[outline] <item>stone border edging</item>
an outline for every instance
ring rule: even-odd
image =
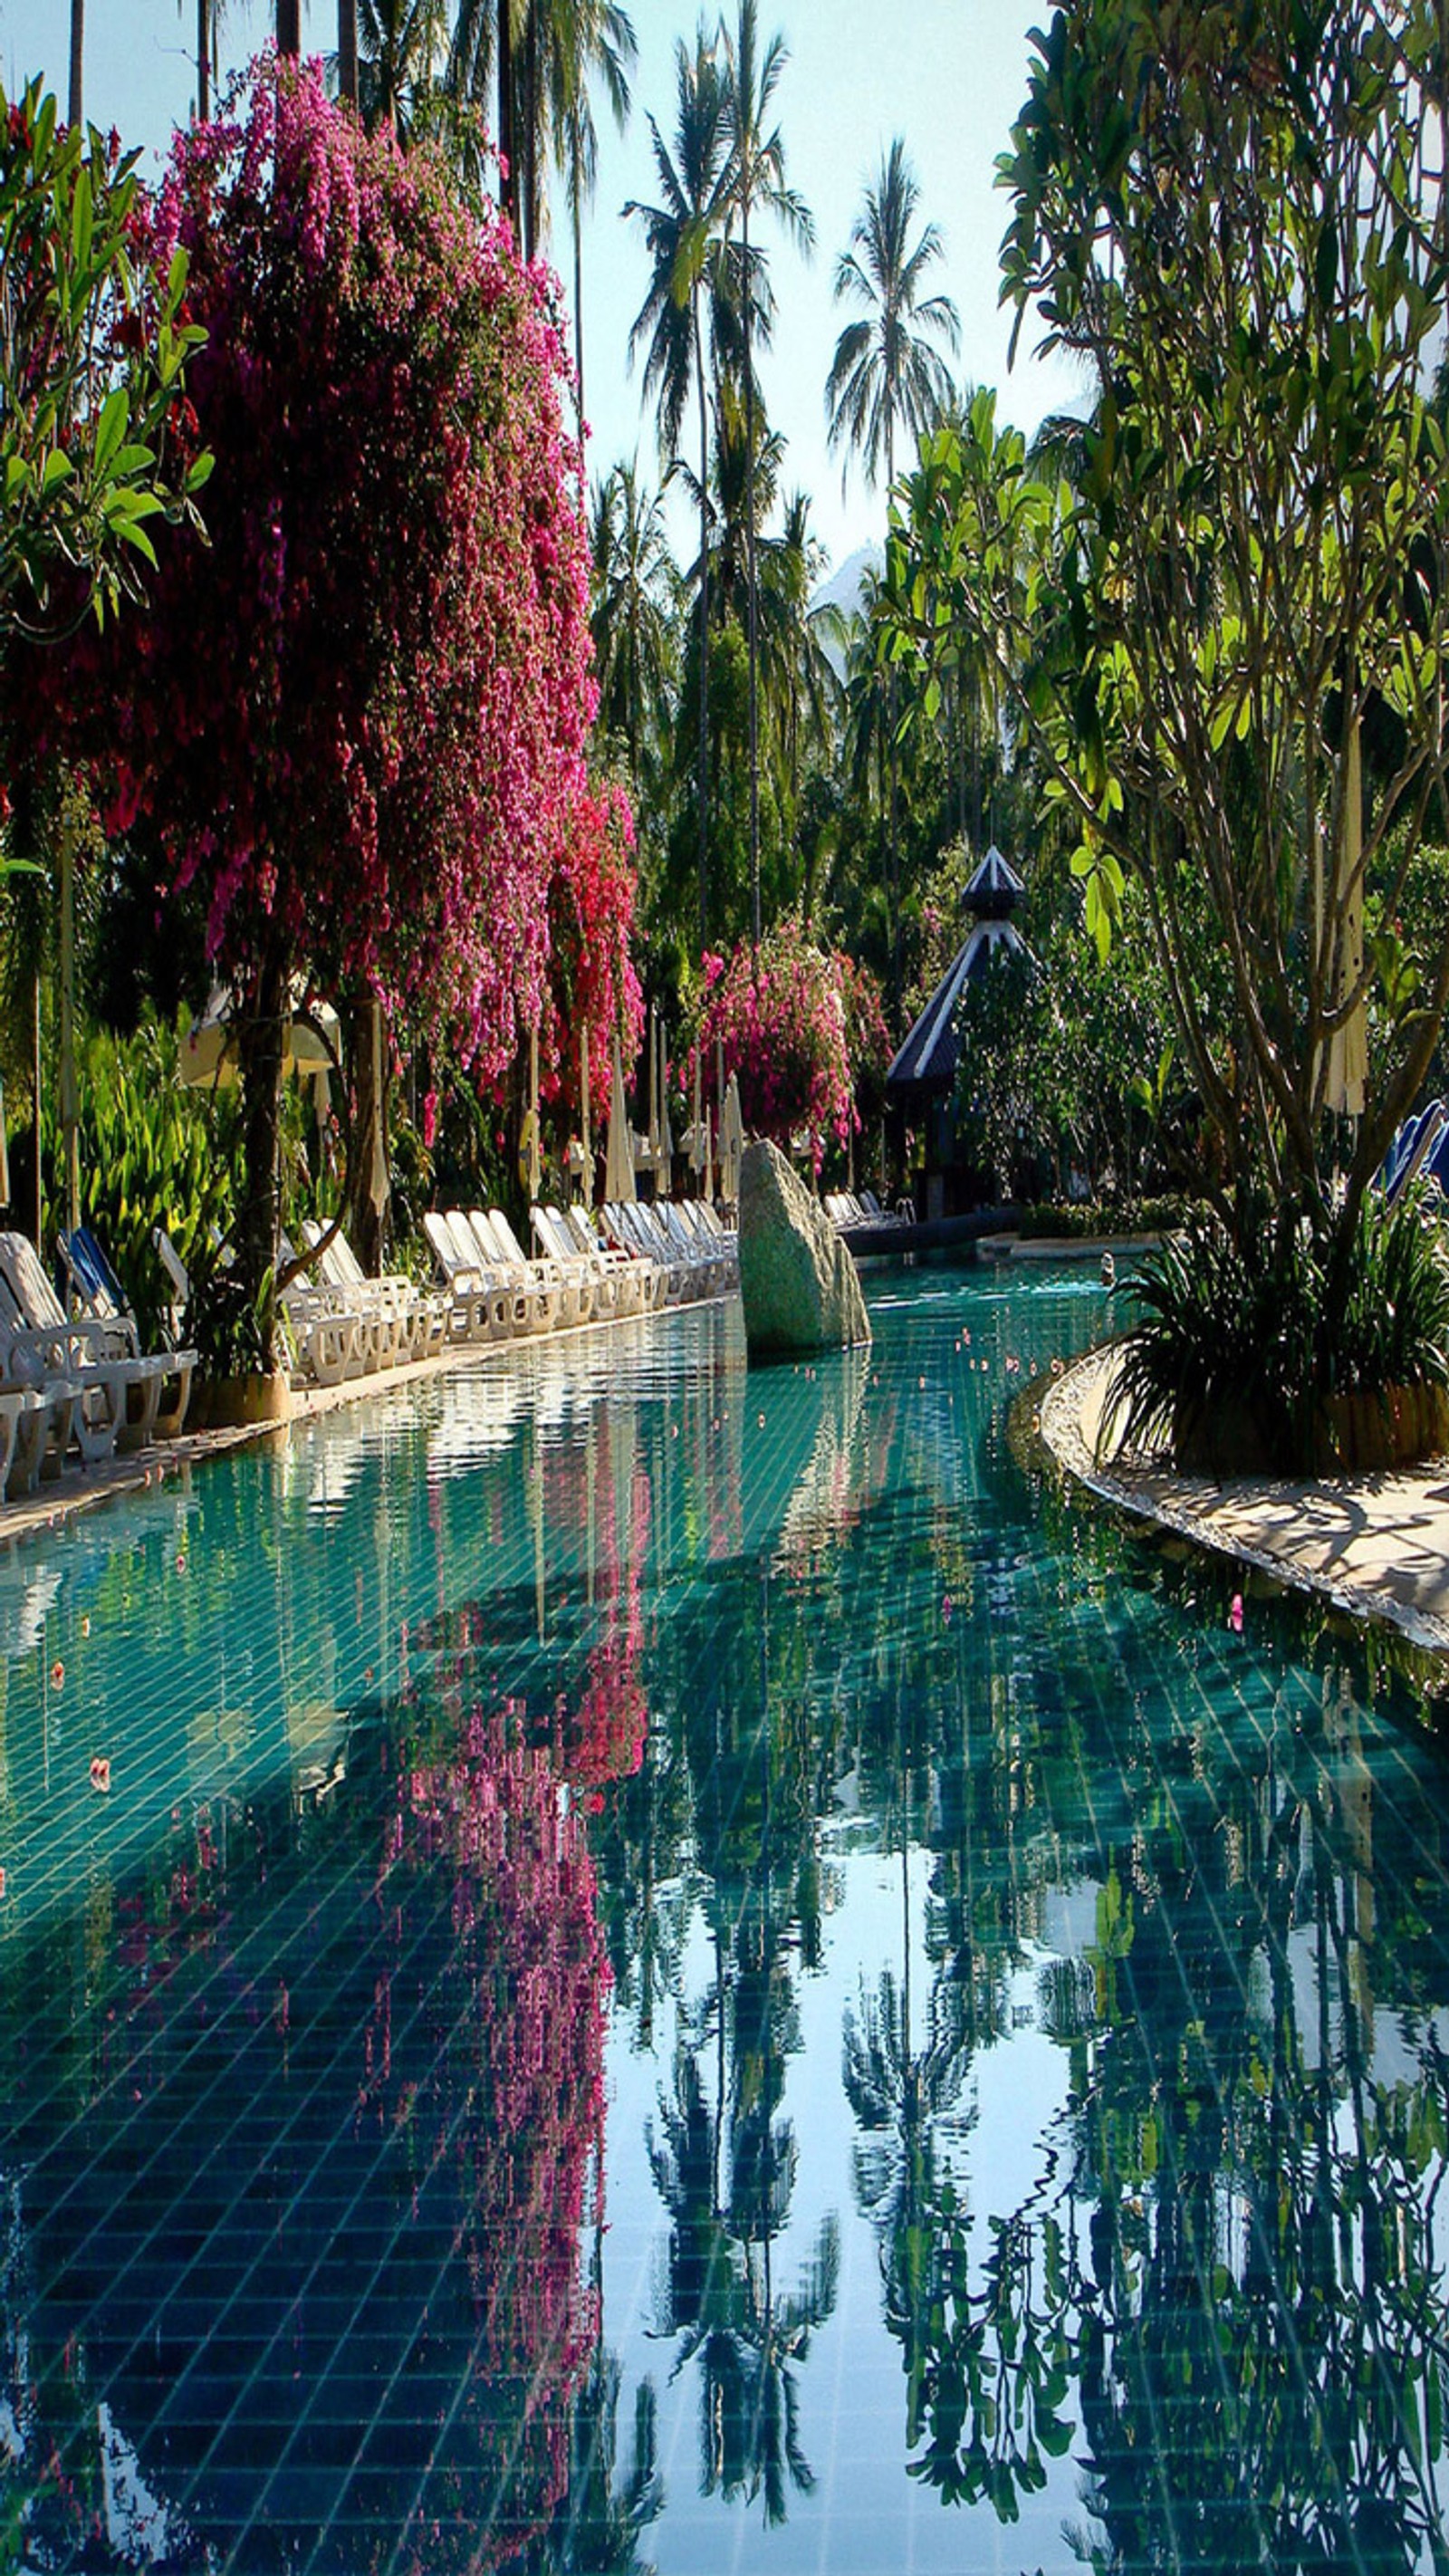
[[[1106,1386],[1109,1351],[1099,1346],[1049,1383],[1037,1406],[1039,1436],[1059,1470],[1092,1496],[1212,1553],[1257,1570],[1358,1620],[1386,1623],[1437,1656],[1449,1657],[1449,1479],[1442,1462],[1414,1470],[1311,1482],[1176,1476],[1165,1470],[1105,1465],[1096,1457],[1092,1439]]]

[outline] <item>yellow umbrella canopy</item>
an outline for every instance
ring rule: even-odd
[[[204,1012],[193,1022],[181,1044],[179,1070],[183,1084],[228,1087],[239,1079],[240,1067],[233,1023],[234,1002],[228,989],[214,988]],[[284,1038],[283,1071],[310,1077],[332,1071],[338,1062],[340,1029],[336,1013],[326,1004],[317,1004],[306,1018],[298,1017],[302,1003],[301,989],[293,988],[291,1018]]]

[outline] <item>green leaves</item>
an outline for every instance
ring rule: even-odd
[[[184,254],[174,255],[164,280],[137,269],[130,246],[136,195],[134,155],[115,166],[100,135],[59,127],[55,102],[36,83],[12,106],[0,91],[0,346],[0,642],[8,630],[40,638],[62,631],[93,607],[98,617],[138,587],[133,561],[156,562],[145,523],[159,515],[195,518],[193,496],[205,481],[206,459],[192,456],[173,468],[168,451],[187,358],[204,335],[181,319],[188,272]]]

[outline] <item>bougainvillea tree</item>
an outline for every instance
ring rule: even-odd
[[[380,1000],[394,1033],[410,1025],[447,1039],[485,1077],[500,1071],[543,1006],[551,881],[588,794],[584,751],[594,703],[587,624],[587,568],[560,408],[566,358],[546,279],[518,266],[505,225],[462,202],[441,160],[371,137],[326,98],[318,71],[262,59],[226,120],[180,135],[148,225],[151,255],[190,254],[189,314],[209,335],[190,377],[199,437],[217,458],[207,503],[210,543],[160,542],[148,611],[115,646],[84,638],[65,677],[69,706],[91,698],[115,821],[146,810],[179,888],[197,883],[209,904],[209,949],[233,992],[246,1098],[247,1198],[239,1244],[270,1351],[282,1031],[293,979]]]
[[[643,1021],[642,992],[629,950],[635,890],[633,821],[627,802],[616,787],[580,793],[572,808],[571,827],[549,890],[549,976],[540,1035],[543,1097],[558,1100],[572,1116],[581,1106],[581,1058],[587,1036],[592,1117],[597,1132],[606,1118],[612,1042],[617,1033],[626,1063],[637,1053]]]
[[[786,916],[762,939],[756,953],[743,943],[728,963],[706,956],[707,987],[701,1035],[708,1059],[721,1044],[726,1075],[737,1075],[745,1125],[789,1150],[793,1137],[806,1133],[817,1172],[828,1137],[844,1146],[856,1123],[852,1043],[874,1049],[881,1024],[879,998],[862,970],[813,944],[796,917]]]

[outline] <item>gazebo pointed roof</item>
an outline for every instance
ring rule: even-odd
[[[888,1093],[922,1087],[944,1092],[953,1084],[959,1052],[957,1025],[958,1007],[968,985],[998,954],[1029,953],[1010,916],[1025,890],[1021,878],[993,842],[965,889],[964,907],[974,917],[963,943],[897,1052],[885,1079]]]
[[[993,842],[969,881],[964,894],[965,908],[981,920],[1008,918],[1025,892],[1023,880]]]

